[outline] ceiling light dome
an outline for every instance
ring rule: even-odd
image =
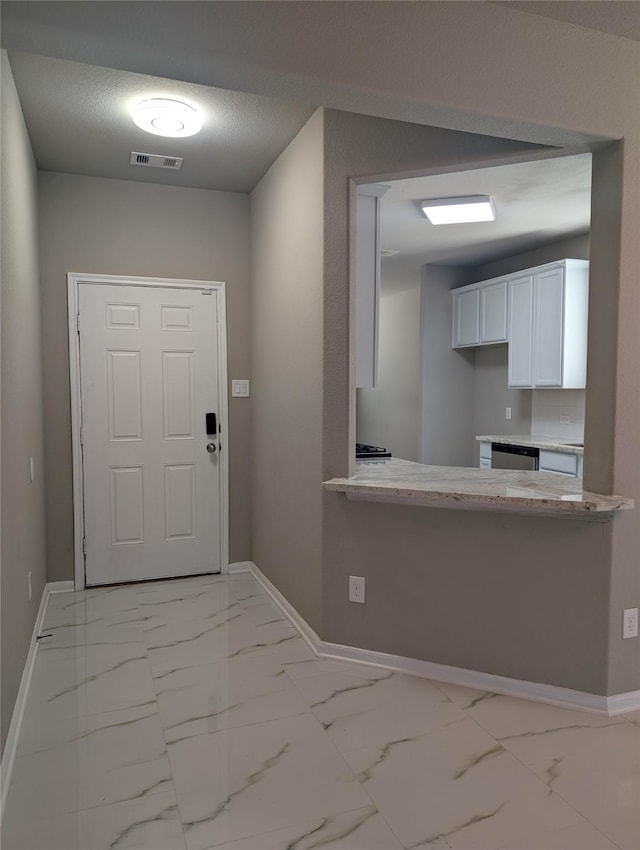
[[[200,131],[202,123],[196,110],[187,104],[175,100],[155,98],[142,101],[134,108],[133,115],[134,122],[140,129],[153,134],[168,137],[182,138],[194,135]]]

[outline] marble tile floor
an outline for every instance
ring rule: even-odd
[[[53,595],[51,599],[28,700],[2,827],[2,850],[394,850],[613,850],[640,850],[640,714],[605,718],[449,685],[353,663],[317,659],[286,618],[247,573]]]

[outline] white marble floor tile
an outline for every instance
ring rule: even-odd
[[[370,805],[370,801],[315,719],[310,714],[293,717],[189,738],[168,747],[188,850],[198,850],[296,824],[306,819],[316,819]]]
[[[625,850],[637,850],[640,846],[640,729],[628,722],[615,722],[613,717],[606,723],[597,727],[582,725],[553,728],[548,731],[527,732],[505,736],[502,743],[533,771],[554,791],[565,799],[590,822],[616,844]]]
[[[519,735],[544,733],[549,730],[565,728],[591,728],[625,723],[623,716],[613,718],[522,699],[518,699],[498,694],[487,693],[457,686],[440,684],[440,687],[476,722],[497,739],[501,739]]]
[[[142,643],[119,644],[57,648],[40,647],[37,655],[26,713],[49,718],[93,714],[140,706],[155,701],[155,693],[145,647]]]
[[[232,610],[208,619],[174,622],[144,632],[144,638],[154,676],[163,675],[174,670],[188,667],[205,665],[226,659],[267,654],[278,650],[299,639],[298,634],[288,621],[278,621],[264,625],[256,625],[243,616],[242,612]]]
[[[419,737],[430,729],[464,720],[464,713],[428,680],[387,671],[377,678],[362,678],[358,672],[350,674],[334,673],[294,680],[296,686],[341,752],[368,747],[383,747],[391,741],[406,738]]]
[[[177,670],[154,680],[161,715],[166,738],[169,742],[190,736],[308,712],[307,706],[277,660],[269,655],[259,657],[247,656],[215,664]]]
[[[176,593],[175,588],[160,588],[156,591],[139,592],[137,596],[143,627],[147,632],[176,622],[206,620],[215,618],[225,614],[227,618],[232,616],[239,617],[243,610],[240,603],[235,600],[230,590],[230,585],[219,582],[203,584],[195,593],[192,588],[179,589],[180,598],[175,598]]]
[[[69,717],[26,724],[20,740],[17,759],[13,771],[8,803],[12,816],[27,820],[33,816],[35,802],[39,818],[122,801],[130,801],[173,789],[171,773],[160,718],[153,706],[75,718]]]
[[[160,793],[141,801],[120,803],[42,819],[34,816],[19,823],[3,823],[1,847],[5,850],[185,850],[184,838],[174,793]]]
[[[106,617],[116,617],[121,623],[130,620],[136,621],[138,614],[138,609],[135,591],[133,586],[118,586],[99,589],[91,589],[79,592],[59,593],[52,594],[48,602],[45,620],[45,626],[62,625],[72,625],[93,624],[101,621]]]
[[[167,674],[168,672],[193,666],[199,666],[237,657],[259,653],[264,650],[255,625],[244,620],[241,615],[230,612],[214,619],[176,622],[145,632],[145,642],[154,676]]]
[[[373,806],[354,811],[328,816],[318,817],[287,828],[257,835],[213,847],[209,850],[314,850],[318,848],[325,850],[402,850],[402,846]]]
[[[310,651],[310,657],[296,661],[292,661],[283,665],[287,673],[293,680],[334,673],[341,673],[367,679],[376,679],[385,678],[390,672],[386,669],[365,664],[317,657]]]
[[[500,846],[497,850],[617,850],[617,846],[611,842],[601,833],[585,820],[578,824],[538,835],[511,838],[508,843]]]
[[[448,847],[458,850],[490,850],[580,823],[582,819],[569,805],[554,794],[525,767],[467,717],[457,723],[433,730],[416,740],[397,739],[380,748],[368,748],[347,752],[345,757],[382,815],[405,847],[419,848]]]

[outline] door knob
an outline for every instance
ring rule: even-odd
[[[208,453],[213,453],[216,451],[216,447],[214,443],[213,442],[208,442],[206,448]]]

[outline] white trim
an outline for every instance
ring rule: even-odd
[[[75,588],[74,587],[74,583],[71,579],[71,581],[62,581],[52,582],[46,583],[50,594],[60,593],[67,592],[73,592]]]
[[[249,566],[248,570],[256,579],[274,602],[291,622],[308,644],[315,654],[319,654],[317,648],[321,642],[317,634],[299,614],[297,611],[253,562],[246,562]]]
[[[280,609],[289,619],[319,658],[345,661],[368,665],[429,679],[438,682],[448,683],[481,690],[606,716],[615,716],[640,709],[640,690],[609,696],[593,694],[541,683],[537,683],[400,656],[322,641],[301,616],[253,562],[243,562],[235,572],[249,571],[258,581]]]
[[[245,561],[241,562],[235,562],[229,564],[228,573],[229,575],[247,573],[252,572],[252,568],[255,566],[251,561]]]
[[[31,640],[12,714],[11,721],[6,740],[0,767],[0,821],[5,810],[6,800],[16,756],[19,737],[25,711],[28,694],[35,664],[38,646],[37,636],[41,633],[45,618],[49,600],[52,593],[56,593],[73,590],[73,582],[57,582],[45,584],[33,629]]]
[[[228,570],[229,546],[229,462],[228,458],[229,436],[227,371],[226,293],[225,282],[184,279],[153,278],[76,273],[70,272],[67,276],[68,302],[68,325],[70,372],[74,532],[74,589],[82,591],[85,587],[85,568],[83,548],[84,528],[84,488],[82,466],[82,451],[80,441],[81,409],[80,356],[78,324],[79,301],[78,284],[137,286],[180,289],[211,290],[216,292],[218,325],[217,329],[218,343],[219,415],[222,450],[219,454],[220,464],[220,572],[225,575]]]

